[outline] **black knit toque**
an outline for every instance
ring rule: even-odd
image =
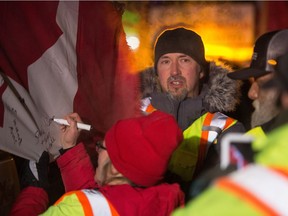
[[[205,58],[205,54],[204,45],[201,38],[198,34],[191,30],[182,27],[178,28],[166,30],[160,34],[156,41],[154,49],[154,66],[157,70],[157,64],[160,57],[165,54],[170,53],[182,53],[187,55],[194,59],[203,69],[206,69],[207,65]]]

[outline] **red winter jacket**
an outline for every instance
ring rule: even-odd
[[[61,172],[66,191],[93,188],[100,191],[111,203],[120,215],[130,216],[141,215],[165,216],[168,215],[177,207],[184,205],[184,197],[183,193],[180,189],[178,184],[166,184],[166,183],[147,188],[143,188],[131,187],[129,184],[99,187],[94,180],[95,171],[83,144],[79,144],[57,159],[57,162]],[[46,192],[40,188],[29,187],[21,192],[12,210],[11,215],[37,215],[45,210],[48,203],[48,200]]]

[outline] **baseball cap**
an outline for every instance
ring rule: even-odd
[[[237,71],[228,73],[228,77],[232,79],[240,80],[244,80],[252,77],[256,78],[267,74],[275,71],[276,59],[280,56],[287,52],[288,52],[288,29],[279,30],[268,32],[262,35],[257,39],[255,43],[251,62],[250,67],[238,70]]]
[[[277,59],[277,63],[275,67],[275,75],[272,79],[265,83],[262,87],[264,88],[279,87],[277,88],[288,90],[288,52],[281,56]]]

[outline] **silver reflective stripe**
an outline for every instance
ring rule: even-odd
[[[89,189],[85,189],[81,191],[86,195],[86,196],[89,201],[91,207],[93,212],[93,215],[98,216],[112,216],[109,205],[106,199],[102,194],[101,192],[95,190]]]
[[[213,131],[217,133],[218,134],[220,134],[222,132],[221,128],[214,126],[203,126],[202,129],[204,131]]]
[[[146,112],[146,111],[148,107],[151,103],[151,97],[145,97],[147,98],[141,99],[141,109],[140,107],[141,111]]]
[[[258,199],[264,203],[280,215],[288,215],[288,207],[287,203],[288,197],[288,178],[279,173],[275,171],[259,165],[250,165],[230,175],[229,178],[232,182],[238,185],[253,194]]]
[[[202,127],[202,130],[212,129],[213,130],[209,130],[208,135],[208,145],[206,149],[206,155],[210,145],[215,141],[218,136],[223,130],[227,119],[229,117],[219,112],[217,112],[213,114],[213,118],[209,126],[206,126],[208,125]]]

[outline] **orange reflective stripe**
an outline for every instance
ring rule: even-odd
[[[85,216],[93,216],[93,212],[90,204],[89,201],[86,196],[82,191],[71,191],[66,193],[56,201],[53,205],[55,206],[59,204],[59,203],[63,201],[64,198],[72,194],[75,194],[77,197],[79,201],[83,207],[83,209]]]
[[[227,129],[230,125],[232,125],[235,120],[229,117],[226,119],[226,121],[225,125],[223,129],[223,130]]]
[[[146,111],[147,113],[151,113],[156,110],[151,104],[151,103],[147,106]]]
[[[112,216],[120,216],[116,209],[114,207],[110,202],[108,199],[106,199],[110,208],[110,209]]]
[[[283,175],[284,177],[288,178],[288,172],[287,168],[276,166],[272,166],[274,165],[270,166],[269,167],[274,170],[279,174]]]
[[[76,193],[75,191],[76,196],[77,196],[79,201],[83,207],[84,213],[85,216],[93,216],[93,211],[92,209],[89,201],[85,194],[81,191],[77,191]]]
[[[206,153],[207,142],[209,133],[209,131],[204,131],[202,130],[200,141],[200,143],[198,153],[198,158],[196,166],[196,172],[202,165],[203,164]],[[214,115],[215,114],[209,113],[208,112],[204,120],[203,124],[204,126],[208,126],[210,125]]]
[[[227,191],[232,193],[237,196],[241,199],[245,200],[257,209],[262,215],[273,216],[277,216],[278,214],[272,209],[248,191],[242,188],[238,185],[228,180],[230,179],[227,178],[223,178],[219,180],[216,183],[217,186]]]
[[[100,192],[95,191],[87,189],[84,189],[80,191],[73,191],[66,193],[55,202],[54,206],[55,206],[61,203],[62,201],[65,202],[65,198],[71,196],[76,196],[76,198],[79,202],[81,205],[83,212],[85,216],[89,216],[98,215],[100,211],[101,216],[102,214],[114,216],[118,216],[120,215],[115,208],[111,202]]]

